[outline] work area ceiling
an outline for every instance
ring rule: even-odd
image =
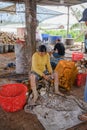
[[[23,0],[0,0],[0,25],[4,25],[16,23],[14,24],[24,24],[25,22],[25,15],[24,2],[22,2],[26,0],[21,1]],[[39,22],[39,23],[43,22],[43,21],[48,19],[51,18],[62,15],[68,15],[67,12],[59,11],[58,12],[58,8],[55,12],[55,10],[51,10],[44,8],[45,6],[40,6],[42,5],[46,5],[46,6],[48,5],[52,6],[50,5],[54,6],[52,5],[57,6],[57,5],[61,6],[59,5],[63,6],[61,5],[68,7],[66,6],[70,6],[70,8],[74,5],[84,4],[85,2],[85,5],[87,0],[71,0],[73,1],[69,0],[36,0],[37,4],[37,12],[36,10],[37,15],[38,16],[36,16]],[[83,9],[87,7],[85,6],[84,6]],[[82,9],[81,11],[79,7],[79,9],[82,13]],[[74,14],[75,16],[75,12],[74,10]],[[2,1],[4,2],[1,2]]]
[[[81,4],[87,2],[87,0],[36,0],[36,3],[42,5],[56,5],[56,6],[58,5],[63,6],[61,5],[68,6],[72,6],[77,4]],[[25,2],[25,0],[0,0],[0,1],[5,2]]]
[[[25,22],[25,5],[23,4],[18,4],[20,3],[15,4],[8,2],[0,2],[0,25],[15,24],[24,24]],[[45,20],[46,19],[52,18],[58,16],[66,14],[58,11],[55,11],[45,8],[41,6],[37,5],[36,13],[36,17],[39,23]]]
[[[60,5],[68,6],[72,6],[77,4],[81,4],[82,3],[87,2],[87,0],[35,0],[39,3],[37,4],[50,5],[58,5],[62,6]]]

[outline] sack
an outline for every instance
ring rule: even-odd
[[[75,62],[64,60],[60,60],[55,69],[56,72],[57,70],[58,74],[59,86],[63,87],[64,88],[69,91],[72,85],[73,85],[76,78],[76,76],[78,72],[76,65],[75,67]]]

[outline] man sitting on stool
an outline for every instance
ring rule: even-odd
[[[50,77],[54,78],[54,85],[55,93],[58,94],[63,95],[63,94],[59,92],[58,83],[58,75],[55,71],[53,74],[52,69],[50,62],[50,57],[48,53],[47,52],[46,46],[44,45],[40,45],[38,51],[39,52],[35,52],[32,57],[32,65],[30,79],[30,83],[32,91],[34,96],[33,99],[34,104],[38,98],[37,86],[36,85],[37,81],[41,79],[42,78],[46,79],[44,80],[49,80],[49,76]],[[49,75],[46,75],[45,72],[48,71]]]

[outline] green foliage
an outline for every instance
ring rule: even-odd
[[[79,30],[70,30],[69,33],[72,37],[73,38],[74,38],[76,42],[82,42],[84,39],[84,34],[81,35],[81,31]],[[63,37],[64,38],[68,37],[65,35],[67,35],[67,31],[65,30],[44,30],[44,33],[52,35],[58,35]]]
[[[86,23],[79,23],[78,21],[82,16],[82,11],[78,8],[74,9],[73,7],[70,7],[72,15],[76,18],[78,23],[73,24],[70,28],[69,34],[73,37],[71,38],[74,38],[76,42],[80,42],[84,41],[84,32],[83,29],[84,30],[86,25],[84,24]],[[44,30],[44,34],[45,33],[52,35],[58,35],[63,37],[64,38],[68,37],[67,36],[67,30],[57,29],[59,30],[55,29],[57,30]],[[84,5],[81,5],[82,8],[85,8]],[[82,30],[79,30],[81,29],[82,27]]]

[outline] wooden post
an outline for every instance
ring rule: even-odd
[[[69,16],[70,16],[69,12],[70,14],[69,9],[70,7],[68,5],[67,9],[68,7],[68,13],[67,24],[67,37],[69,33]]]

